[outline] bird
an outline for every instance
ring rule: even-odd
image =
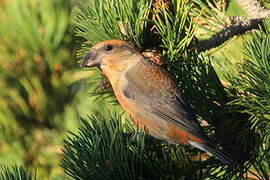
[[[229,154],[219,148],[205,135],[195,114],[179,90],[175,81],[165,69],[143,56],[139,50],[127,41],[115,39],[110,40],[105,40],[98,43],[91,47],[87,55],[83,58],[81,66],[89,68],[92,67],[98,67],[109,81],[116,97],[123,109],[129,116],[134,125],[140,129],[145,129],[147,133],[157,139],[165,140],[169,143],[189,145],[214,155],[224,163],[230,165],[235,163]]]

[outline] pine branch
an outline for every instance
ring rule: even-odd
[[[263,20],[259,18],[252,19],[241,17],[235,16],[231,16],[233,17],[229,17],[231,21],[232,25],[229,26],[224,28],[220,31],[208,39],[199,41],[198,45],[197,47],[199,52],[201,52],[215,48],[221,45],[233,37],[236,36],[244,34],[248,31],[255,30],[253,29],[258,29],[259,25],[259,23]]]
[[[130,124],[117,114],[105,113],[97,113],[88,117],[88,119],[82,119],[78,134],[73,132],[65,142],[64,151],[64,157],[61,164],[67,174],[73,178],[78,179],[85,179],[89,178],[98,179],[171,179],[181,179],[189,178],[202,179],[206,178],[215,179],[237,179],[246,177],[250,164],[238,166],[233,168],[229,168],[210,158],[203,162],[202,156],[198,156],[198,150],[195,150],[181,146],[171,145],[163,141],[153,139],[142,132],[136,132]],[[266,167],[257,164],[256,169],[265,168]],[[260,170],[264,175],[266,171]]]
[[[261,6],[261,4],[255,0],[238,0],[238,2],[243,9],[249,14],[249,18],[238,16],[234,16],[226,17],[224,13],[223,17],[224,15],[224,21],[228,21],[227,23],[228,25],[215,34],[209,38],[204,40],[200,40],[197,46],[196,46],[199,52],[201,52],[215,48],[221,45],[229,40],[235,36],[238,36],[244,34],[249,31],[256,30],[258,29],[259,25],[264,19],[269,17],[270,13],[270,10],[267,9]],[[199,4],[202,8],[207,8],[212,11],[218,12],[218,9],[214,7],[211,3],[208,3],[209,7],[207,7],[203,6],[201,2],[196,0],[195,2]]]
[[[195,33],[194,34],[195,28],[192,19],[189,15],[191,10],[191,6],[187,4],[183,1],[178,1],[174,0],[169,6],[162,6],[158,9],[155,9],[155,14],[156,18],[154,20],[154,24],[156,29],[156,33],[158,34],[162,41],[160,43],[157,47],[162,51],[162,55],[165,56],[170,57],[170,61],[175,61],[180,54],[185,54],[188,50],[193,42]]]
[[[131,126],[123,121],[122,117],[116,114],[102,114],[98,113],[91,116],[86,120],[82,120],[82,124],[79,128],[79,133],[73,134],[65,142],[64,153],[64,157],[61,164],[67,174],[76,179],[85,179],[89,178],[98,179],[175,179],[186,177],[198,179],[200,175],[196,173],[201,165],[191,162],[187,156],[191,154],[195,155],[194,152],[188,152],[183,148],[181,146],[177,147],[168,144],[162,141],[156,140],[150,137],[145,136],[142,132],[135,132]],[[127,137],[127,133],[135,134]]]
[[[270,46],[270,35],[269,37],[270,29],[270,24],[267,20],[262,27],[260,32],[255,33],[252,37],[252,40],[246,42],[245,47],[247,52],[245,62],[238,67],[239,71],[239,75],[236,77],[229,77],[228,81],[229,80],[233,88],[237,89],[237,97],[235,101],[245,106],[249,109],[249,113],[252,113],[256,117],[260,118],[260,114],[265,114],[261,119],[268,118],[269,111],[270,105],[268,99],[270,94],[269,90],[270,74],[270,62],[269,64],[270,56],[269,50]],[[259,127],[265,127],[264,123],[260,125],[259,124],[253,125],[259,129]],[[269,123],[265,122],[266,124],[270,125]]]
[[[269,96],[270,78],[270,24],[269,20],[266,20],[260,30],[252,35],[252,39],[245,43],[245,63],[237,65],[238,72],[238,76],[227,75],[227,80],[231,83],[230,92],[233,100],[229,104],[233,107],[238,106],[238,109],[231,109],[232,111],[237,112],[246,113],[250,115],[248,121],[250,126],[242,131],[242,145],[247,149],[251,146],[251,152],[249,162],[250,169],[255,168],[260,179],[266,179],[270,176],[267,172],[270,168],[266,165],[269,161],[270,152],[269,152],[270,130],[270,110]],[[246,133],[248,129],[254,132],[255,138],[251,139],[251,136]]]
[[[36,175],[34,175],[30,172],[29,172],[23,168],[22,167],[14,166],[12,168],[8,168],[4,166],[0,166],[0,179],[5,180],[34,180],[36,179]]]

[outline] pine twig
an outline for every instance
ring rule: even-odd
[[[36,173],[37,172],[33,173],[22,167],[15,165],[11,167],[7,167],[2,165],[0,165],[0,179],[11,180],[37,180]]]
[[[208,39],[199,41],[198,46],[198,51],[201,52],[217,47],[224,43],[228,40],[237,35],[240,35],[252,30],[260,28],[259,27],[259,23],[264,19],[262,18],[247,18],[235,16],[230,17],[230,18],[232,25],[224,28],[220,31]]]
[[[231,24],[230,26],[224,28],[220,31],[208,39],[204,40],[201,40],[198,45],[199,52],[202,52],[219,46],[228,40],[237,35],[240,35],[252,30],[257,29],[258,29],[259,25],[259,23],[266,18],[270,18],[270,10],[262,6],[258,1],[254,0],[237,0],[237,1],[241,7],[245,10],[249,17],[248,18],[239,16],[233,16],[229,17]]]

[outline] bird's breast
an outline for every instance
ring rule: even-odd
[[[113,86],[113,89],[116,97],[119,102],[124,110],[129,114],[131,115],[135,113],[138,109],[137,105],[132,99],[130,92],[129,93],[126,89],[128,85],[128,83],[127,79],[123,76],[119,77]]]

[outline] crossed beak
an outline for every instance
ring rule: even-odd
[[[81,67],[92,67],[99,66],[100,64],[100,60],[96,59],[96,57],[95,53],[94,53],[90,51],[83,59],[83,61],[81,65]]]

